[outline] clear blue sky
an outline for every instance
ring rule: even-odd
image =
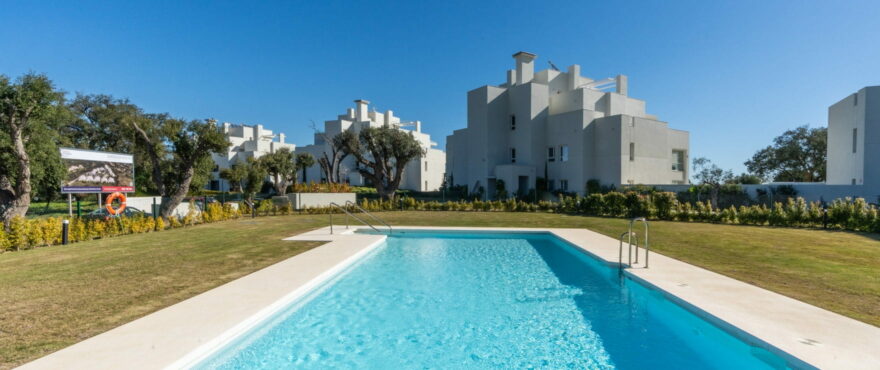
[[[522,49],[540,55],[536,65],[544,70],[549,59],[561,68],[580,63],[584,75],[598,79],[621,73],[630,76],[630,95],[647,101],[648,110],[675,128],[691,131],[691,156],[706,156],[723,167],[743,171],[742,162],[785,130],[800,125],[825,126],[828,106],[865,85],[880,85],[880,1],[779,1],[519,2],[436,1],[432,2],[236,2],[46,2],[6,0],[0,8],[0,73],[14,77],[30,71],[45,73],[67,92],[102,93],[128,98],[149,112],[167,112],[183,118],[210,118],[237,123],[261,123],[300,145],[311,143],[310,119],[320,123],[344,112],[357,97],[372,101],[379,110],[392,109],[405,120],[422,120],[424,129],[443,146],[447,134],[466,125],[466,92],[481,85],[502,83],[513,64],[511,54]]]

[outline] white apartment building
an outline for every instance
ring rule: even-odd
[[[865,185],[871,188],[880,190],[880,86],[873,86],[863,88],[829,107],[828,114],[828,131],[826,183],[830,185]]]
[[[394,116],[392,111],[388,110],[383,113],[369,110],[369,101],[363,100],[355,100],[356,107],[347,109],[346,114],[340,115],[334,120],[324,121],[324,131],[316,133],[314,137],[314,144],[298,148],[297,152],[309,152],[316,160],[316,164],[306,170],[306,178],[310,181],[327,180],[317,161],[326,152],[330,156],[331,150],[329,142],[334,136],[346,130],[353,130],[358,133],[362,128],[389,126],[410,133],[421,145],[427,151],[424,157],[414,160],[406,166],[400,188],[417,191],[437,191],[443,183],[446,158],[445,152],[436,148],[437,143],[432,141],[429,135],[421,131],[421,121],[404,122]],[[369,185],[356,169],[354,158],[350,156],[342,162],[340,177],[355,186],[365,186]]]
[[[624,75],[602,80],[594,80],[580,75],[580,66],[572,65],[564,72],[552,68],[534,73],[534,62],[537,56],[526,52],[514,53],[516,68],[508,71],[506,83],[497,86],[487,85],[468,92],[468,120],[466,128],[454,131],[447,139],[447,176],[453,185],[466,185],[471,193],[482,187],[487,195],[493,195],[497,180],[503,180],[507,191],[512,194],[525,194],[536,187],[536,178],[546,176],[550,189],[584,194],[587,180],[596,179],[603,185],[650,184],[686,184],[688,179],[689,134],[685,131],[670,129],[668,124],[645,112],[645,102],[628,96],[628,80]]]
[[[297,148],[293,143],[285,143],[285,133],[274,134],[272,130],[264,129],[263,125],[258,124],[253,126],[223,122],[222,130],[231,144],[227,151],[223,153],[211,153],[215,164],[211,180],[207,186],[208,190],[230,191],[231,187],[226,180],[219,178],[219,171],[229,167],[237,161],[245,161],[249,158],[258,158],[266,154],[272,153],[282,148],[286,148],[293,152]]]

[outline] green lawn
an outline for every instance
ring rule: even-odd
[[[314,247],[317,243],[280,241],[284,237],[327,225],[327,215],[267,217],[217,223],[158,233],[142,234],[0,255],[0,368],[10,367],[59,349]],[[872,324],[880,326],[880,243],[877,235],[832,231],[668,222],[652,222],[652,249],[664,254]],[[567,227],[588,228],[614,237],[626,229],[627,220],[539,213],[417,212],[390,212],[378,214],[395,225],[544,227]]]

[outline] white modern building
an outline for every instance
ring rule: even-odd
[[[507,72],[507,81],[499,86],[487,85],[468,92],[468,128],[457,130],[447,138],[447,177],[453,185],[466,185],[471,193],[483,188],[487,196],[493,194],[498,180],[503,180],[507,191],[512,194],[525,194],[536,187],[536,179],[546,177],[550,190],[583,193],[587,180],[596,179],[603,185],[648,184],[687,184],[688,177],[689,133],[672,129],[667,124],[645,111],[645,102],[628,96],[626,75],[597,81],[580,75],[580,66],[572,65],[564,72],[552,68],[534,73],[536,55],[525,52],[514,53],[516,68]]]
[[[863,185],[873,188],[880,188],[880,86],[873,86],[863,88],[829,107],[828,114],[828,142],[826,183],[830,185]]]
[[[272,153],[282,148],[286,148],[293,152],[297,148],[293,143],[285,143],[285,133],[274,134],[272,130],[268,130],[259,124],[253,126],[223,122],[222,130],[231,144],[227,151],[223,153],[211,153],[215,164],[211,181],[206,187],[211,190],[226,191],[232,190],[230,184],[219,177],[219,170],[229,168],[236,161],[245,161],[249,158],[258,158],[266,154]]]
[[[435,191],[439,189],[443,181],[445,168],[446,156],[442,150],[436,148],[437,143],[432,141],[429,135],[421,131],[421,121],[415,121],[405,122],[394,116],[392,111],[387,109],[384,113],[369,109],[369,101],[363,100],[355,100],[356,107],[348,109],[346,113],[338,116],[335,120],[324,121],[324,132],[316,132],[314,138],[314,144],[298,148],[297,152],[309,152],[317,160],[327,153],[328,157],[332,151],[329,141],[338,134],[346,130],[353,130],[357,132],[368,127],[378,127],[387,126],[408,132],[419,142],[426,153],[424,157],[414,160],[406,166],[400,188],[417,191]],[[354,158],[350,156],[341,163],[340,178],[355,186],[368,186],[367,182],[357,171]],[[306,170],[306,180],[311,181],[323,181],[327,178],[317,163]]]

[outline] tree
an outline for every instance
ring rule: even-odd
[[[296,171],[302,171],[303,179],[303,183],[307,183],[307,169],[313,166],[316,162],[314,157],[309,153],[302,152],[296,154],[295,163]],[[296,181],[294,176],[294,178],[294,184]]]
[[[51,81],[44,75],[29,73],[12,82],[6,76],[0,75],[0,221],[6,223],[13,217],[26,215],[34,188],[47,188],[47,184],[60,178],[60,156],[56,145],[57,135],[57,123],[50,119],[57,113],[64,94],[55,90]]]
[[[710,187],[710,199],[713,206],[718,207],[718,195],[722,185],[731,181],[734,177],[733,173],[729,170],[723,170],[708,159],[704,157],[698,157],[693,159],[693,169],[694,177],[699,184],[706,185]]]
[[[141,146],[148,157],[152,168],[152,178],[155,186],[162,199],[159,214],[164,218],[169,218],[188,192],[202,187],[209,176],[213,164],[210,153],[225,150],[230,145],[214,120],[196,120],[186,121],[172,118],[166,114],[151,114],[135,117],[127,122],[137,134],[137,144]]]
[[[730,183],[735,184],[744,184],[742,185],[750,184],[748,185],[757,184],[761,184],[763,181],[761,177],[751,174],[743,173],[739,175],[734,177],[730,181]]]
[[[360,174],[373,183],[379,196],[386,199],[392,199],[403,178],[405,167],[411,161],[424,155],[426,151],[412,135],[404,131],[388,127],[363,129],[358,136],[358,140],[348,140],[344,142],[346,152],[353,156],[359,165],[357,170]]]
[[[78,148],[132,154],[134,158],[134,165],[135,185],[140,192],[158,193],[151,175],[153,171],[146,147],[136,144],[137,133],[129,122],[133,120],[142,119],[145,115],[142,109],[126,99],[118,99],[108,95],[89,95],[79,94],[67,105],[71,116],[61,131],[63,140],[62,145]]]
[[[322,133],[325,142],[330,146],[329,155],[326,150],[321,153],[321,157],[318,158],[318,162],[325,177],[329,183],[338,183],[342,182],[340,175],[341,164],[351,153],[347,149],[355,146],[358,140],[358,136],[351,130],[346,130],[330,138]]]
[[[274,183],[274,188],[277,195],[282,196],[286,194],[286,190],[290,182],[296,176],[296,165],[293,152],[286,148],[282,148],[274,152],[265,155],[260,158],[261,165],[272,178]]]
[[[827,128],[810,128],[805,125],[786,131],[782,135],[775,138],[772,145],[758,151],[745,164],[749,171],[765,179],[782,182],[820,182],[825,180],[826,172]]]
[[[232,164],[230,168],[224,169],[220,172],[220,177],[228,181],[232,184],[234,189],[243,193],[248,202],[252,202],[252,197],[261,187],[264,179],[267,175],[265,170],[258,161],[249,157],[246,161],[237,161]]]

